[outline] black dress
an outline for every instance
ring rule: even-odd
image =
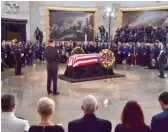
[[[29,132],[64,132],[64,131],[63,127],[58,125],[50,126],[39,126],[33,125],[35,126],[31,126],[29,130]]]
[[[122,124],[118,124],[116,127],[114,132],[150,132],[150,127],[146,125],[147,126],[141,127],[129,128]]]

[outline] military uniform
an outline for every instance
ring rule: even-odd
[[[21,75],[21,67],[22,65],[21,58],[23,55],[22,54],[21,47],[16,47],[16,49],[14,53],[15,61],[15,75]]]
[[[45,55],[47,62],[47,90],[48,94],[53,93],[55,95],[59,94],[57,90],[57,83],[58,69],[58,65],[60,60],[60,56],[56,47],[54,47],[50,46],[46,48]],[[53,80],[53,92],[51,89],[51,83]]]

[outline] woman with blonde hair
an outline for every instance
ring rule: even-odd
[[[37,104],[37,110],[41,118],[40,121],[37,125],[34,125],[30,127],[29,132],[64,132],[64,130],[62,126],[56,125],[51,122],[51,117],[53,113],[55,108],[55,104],[53,100],[47,97],[42,97],[44,98],[40,98]]]

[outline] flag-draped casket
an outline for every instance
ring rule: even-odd
[[[98,62],[98,54],[76,54],[71,56],[70,56],[68,60],[68,66],[76,67],[80,66],[84,66],[93,64],[97,64]]]
[[[71,78],[90,78],[94,77],[107,76],[107,70],[100,65],[99,60],[99,54],[77,54],[70,56],[67,63],[67,67],[65,71],[64,76]],[[111,75],[115,74],[113,73],[113,69],[112,68],[108,70],[108,74]]]

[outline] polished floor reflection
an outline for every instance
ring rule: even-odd
[[[126,74],[126,77],[113,79],[108,79],[105,83],[105,80],[99,80],[86,82],[74,83],[69,83],[58,79],[58,87],[61,94],[55,97],[51,95],[51,98],[55,101],[56,105],[56,109],[52,118],[54,123],[61,123],[67,132],[68,122],[74,119],[79,118],[83,115],[81,108],[81,104],[82,100],[86,95],[91,94],[95,96],[98,100],[99,108],[97,112],[97,116],[111,121],[113,125],[113,131],[116,124],[120,122],[120,117],[123,107],[128,100],[137,100],[141,105],[144,111],[145,116],[147,124],[150,124],[151,116],[161,111],[157,99],[159,94],[163,91],[168,89],[168,79],[161,79],[157,78],[158,72],[157,70],[147,70],[141,67],[135,67],[131,68],[130,66],[119,65],[115,71],[122,74]],[[36,107],[37,101],[40,97],[47,96],[46,89],[46,69],[45,65],[39,64],[35,67],[31,66],[23,68],[23,76],[14,76],[14,69],[9,69],[2,73],[1,85],[2,89],[1,88],[2,94],[7,93],[12,93],[16,95],[18,102],[18,106],[17,110],[16,115],[20,117],[27,118],[31,125],[36,124],[39,119],[39,117],[36,111]],[[64,72],[66,65],[60,65],[60,73]],[[168,75],[168,71],[166,74]]]

